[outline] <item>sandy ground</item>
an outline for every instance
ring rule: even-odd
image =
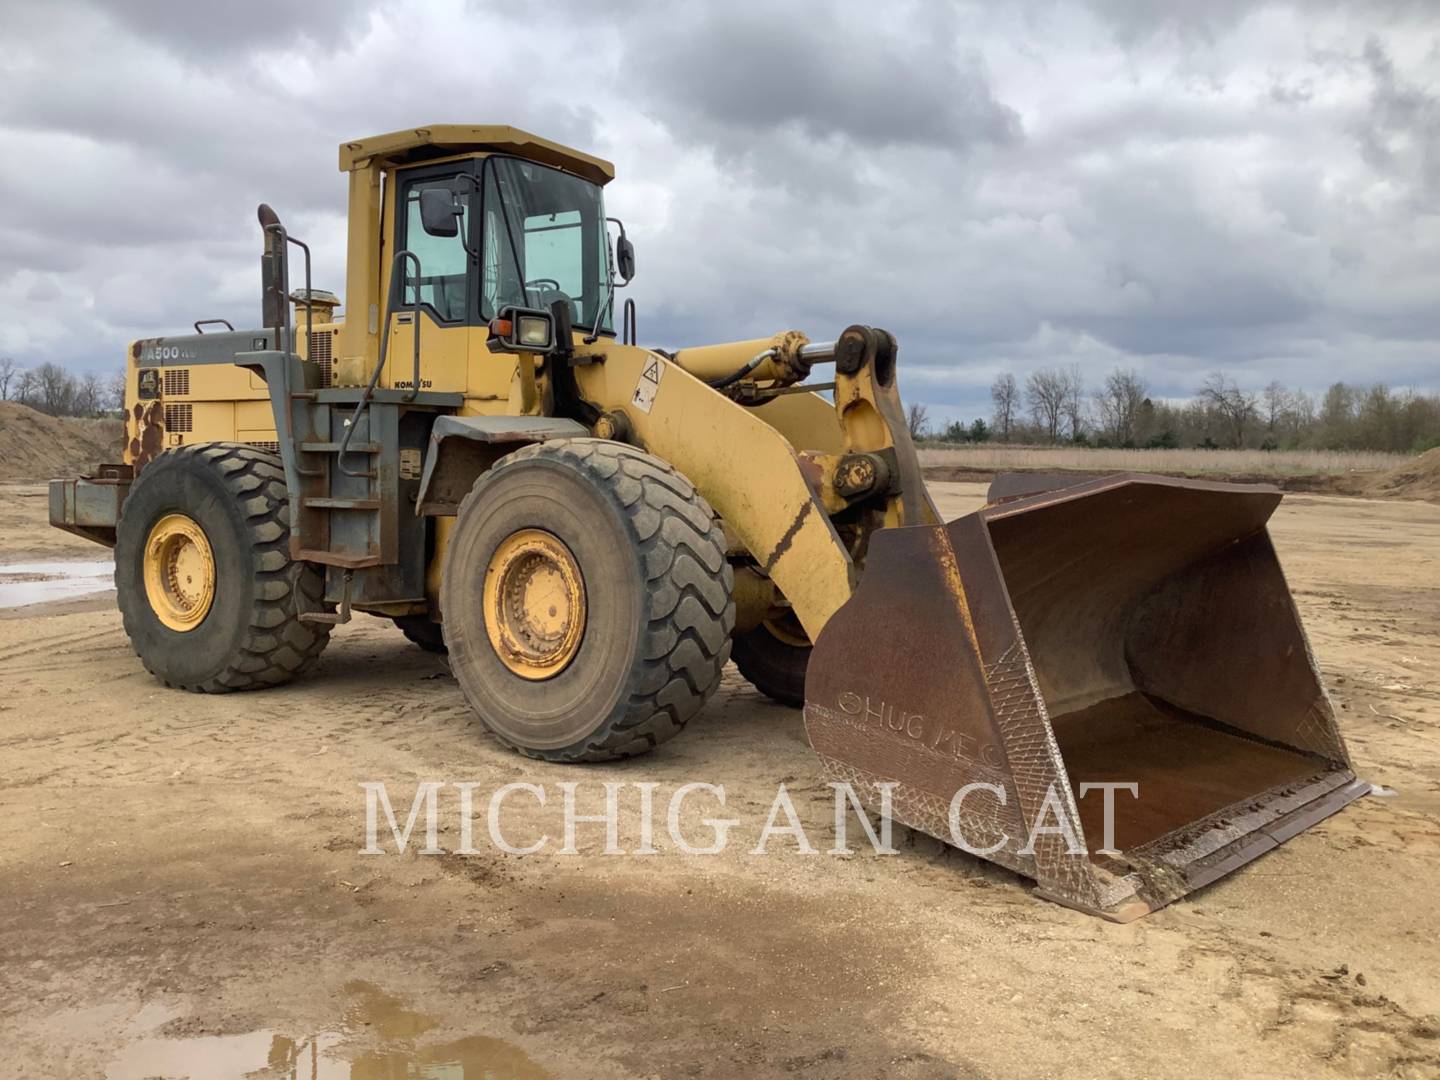
[[[1224,881],[1133,925],[1114,926],[1034,898],[1026,880],[900,829],[897,855],[801,856],[782,837],[767,857],[746,854],[783,779],[816,846],[831,845],[832,804],[795,712],[767,702],[730,672],[719,695],[688,731],[650,757],[608,767],[552,768],[510,755],[485,737],[440,660],[411,647],[388,624],[363,616],[339,630],[317,673],[284,690],[223,697],[195,697],[159,687],[132,657],[108,598],[26,609],[0,620],[0,810],[9,826],[0,845],[0,1074],[20,1076],[440,1076],[455,1061],[471,1076],[1305,1077],[1438,1075],[1440,1032],[1440,506],[1290,496],[1273,529],[1361,774],[1398,792],[1365,799]],[[503,783],[579,781],[581,809],[598,810],[601,782],[656,782],[659,802],[688,780],[725,785],[728,815],[743,819],[723,856],[684,856],[657,825],[656,856],[603,856],[604,826],[582,824],[578,856],[558,854],[559,808],[515,797],[504,818],[513,843],[555,835],[541,855],[499,853],[476,827],[478,855],[362,855],[365,781],[385,781],[402,818],[419,781],[477,781],[477,800]],[[0,491],[0,560],[94,557],[100,550],[46,529],[39,487]],[[936,485],[948,513],[979,505],[979,485]],[[622,792],[621,845],[637,847],[637,791]],[[458,846],[454,789],[442,793],[440,846]]]

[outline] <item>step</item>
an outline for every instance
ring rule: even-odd
[[[343,445],[339,442],[301,442],[300,447],[301,452],[314,453],[338,453]],[[345,448],[347,453],[359,453],[376,454],[381,452],[381,447],[378,443],[368,442],[353,442]]]
[[[304,507],[308,509],[354,510],[371,511],[378,510],[382,507],[380,500],[372,499],[350,499],[326,497],[302,497],[301,502]]]

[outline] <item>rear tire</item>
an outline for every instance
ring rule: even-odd
[[[765,695],[782,704],[798,708],[804,705],[805,676],[813,646],[793,644],[777,636],[763,623],[747,633],[735,638],[732,657],[742,676]]]
[[[118,524],[115,552],[117,597],[127,635],[145,668],[168,685],[196,692],[215,693],[263,688],[288,682],[312,665],[329,640],[330,625],[301,621],[300,613],[323,610],[324,577],[315,566],[290,559],[288,497],[280,459],[245,445],[209,442],[166,452],[147,465],[128,493]],[[206,609],[188,629],[176,630],[158,613],[146,583],[147,544],[163,521],[179,517],[200,530],[214,563]]]
[[[442,625],[424,615],[393,616],[393,621],[409,641],[428,652],[442,655],[448,652],[444,641]]]
[[[529,756],[560,762],[603,761],[644,753],[677,734],[717,688],[729,653],[734,618],[733,579],[718,518],[689,481],[663,461],[622,443],[576,438],[527,446],[502,459],[477,482],[461,504],[449,542],[442,585],[443,628],[454,674],[467,700],[497,739]],[[504,620],[514,642],[536,642],[541,650],[528,668],[496,627]],[[516,566],[540,566],[513,587],[507,575]]]

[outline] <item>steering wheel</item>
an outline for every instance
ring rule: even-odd
[[[550,278],[536,278],[525,282],[524,286],[527,291],[534,289],[538,291],[543,287],[548,286],[550,290],[558,292],[562,291],[558,281]]]

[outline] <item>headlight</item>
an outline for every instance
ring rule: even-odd
[[[517,340],[519,344],[540,348],[547,347],[550,343],[550,320],[546,318],[521,316],[518,320],[518,335]]]

